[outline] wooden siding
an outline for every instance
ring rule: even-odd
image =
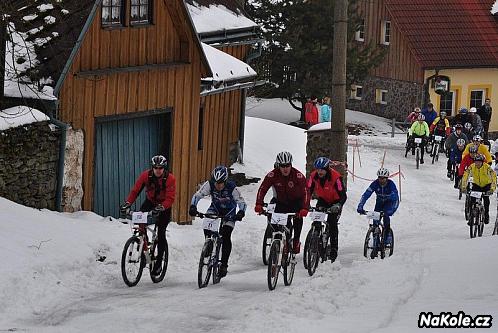
[[[209,158],[212,165],[221,162],[225,149],[220,146],[216,154],[212,156],[211,146],[206,145],[204,151],[197,153],[197,135],[200,95],[200,77],[207,70],[201,60],[201,53],[194,43],[195,39],[190,30],[184,26],[186,21],[180,19],[181,13],[170,11],[179,10],[180,0],[165,7],[165,2],[155,0],[154,5],[154,25],[138,27],[128,27],[117,29],[101,29],[100,9],[86,35],[60,92],[59,112],[61,119],[75,128],[84,130],[85,142],[83,172],[83,185],[84,191],[83,206],[84,210],[91,210],[93,205],[94,156],[95,117],[117,115],[173,107],[173,123],[171,153],[171,170],[177,179],[177,190],[175,203],[173,209],[173,219],[177,221],[188,221],[187,211],[190,203],[191,196],[197,185],[209,173],[199,167],[211,168],[202,162]],[[150,64],[163,64],[185,60],[187,56],[190,63],[179,67],[133,72],[111,73],[86,77],[74,76],[81,72],[107,68],[135,66]],[[226,141],[218,134],[223,133],[221,126],[212,129],[221,122],[224,112],[218,110],[225,101],[219,94],[214,99],[214,104],[209,103],[209,117],[207,112],[205,135],[212,134],[218,145]],[[213,122],[210,115],[214,115],[217,121]]]
[[[230,46],[224,46],[218,49],[240,60],[244,61],[248,54],[250,50],[251,46],[247,45],[234,45]]]
[[[371,72],[371,75],[384,78],[422,83],[424,82],[424,73],[411,51],[407,39],[401,33],[387,11],[384,0],[374,1],[363,0],[359,5],[360,16],[365,18],[365,42],[365,46],[369,43],[388,49],[388,52],[382,64]],[[391,34],[390,45],[380,45],[381,37],[382,21],[386,20],[391,21]]]

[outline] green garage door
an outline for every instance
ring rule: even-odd
[[[106,118],[102,120],[97,120],[95,132],[96,137],[95,144],[94,210],[98,215],[118,217],[119,213],[119,207],[125,200],[130,190],[141,172],[150,167],[150,157],[161,153],[169,159],[171,124],[171,113],[160,113],[162,114],[149,115],[140,117],[123,119],[115,118]],[[137,210],[145,198],[144,190],[133,207]]]

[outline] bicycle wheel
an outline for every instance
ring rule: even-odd
[[[268,286],[269,290],[274,290],[276,286],[280,269],[280,266],[278,262],[278,258],[280,250],[280,240],[274,240],[271,246],[268,261],[267,278]]]
[[[373,245],[372,228],[370,227],[367,232],[364,243],[364,257],[368,258],[370,254],[373,249]]]
[[[420,149],[418,146],[416,149],[416,169],[419,169],[420,159]]]
[[[160,275],[156,276],[152,274],[150,274],[151,280],[155,283],[161,282],[164,278],[167,270],[168,264],[168,257],[169,253],[167,240],[166,239],[165,245],[165,249],[163,255],[161,271]],[[152,272],[152,268],[154,267],[157,256],[158,256],[157,245],[157,238],[154,244],[152,253],[153,253],[153,259],[150,266],[150,272]]]
[[[203,288],[207,286],[209,282],[212,270],[212,263],[211,258],[213,246],[213,240],[209,238],[205,242],[201,252],[198,269],[198,284],[199,288]]]
[[[494,229],[492,235],[498,235],[498,216],[495,222]]]
[[[272,232],[270,224],[268,224],[263,238],[262,251],[262,258],[264,265],[268,265],[268,258],[271,245],[272,236]]]
[[[440,146],[439,143],[436,147],[435,157],[436,161],[438,161],[440,150]]]
[[[433,148],[431,153],[432,159],[432,164],[434,164],[434,163],[437,158],[438,153],[439,149],[439,145],[435,144],[437,145],[433,145]]]
[[[220,264],[220,251],[222,242],[220,237],[216,243],[216,249],[213,267],[213,284],[216,284],[220,282],[219,270]]]
[[[121,269],[122,277],[126,285],[130,287],[135,286],[139,282],[142,275],[143,270],[145,266],[145,256],[143,252],[144,251],[140,252],[140,239],[135,236],[131,236],[126,242],[123,249],[121,261]]]
[[[478,223],[476,227],[477,227],[477,235],[478,237],[482,237],[484,226],[484,213],[481,211],[479,215],[479,219],[477,221]]]
[[[316,269],[318,265],[320,255],[319,254],[320,243],[319,241],[321,237],[320,236],[317,232],[314,232],[310,241],[310,248],[308,254],[308,266],[307,270],[309,275],[312,276],[316,270]]]
[[[309,231],[306,237],[304,248],[303,259],[304,268],[307,269],[308,269],[308,254],[310,245],[310,241],[312,237],[313,231],[313,226]]]
[[[431,154],[432,150],[433,150],[433,146],[432,141],[429,141],[425,146],[425,150],[427,154]]]
[[[470,210],[469,215],[469,219],[468,219],[470,224],[469,229],[470,227],[470,238],[475,238],[476,236],[477,230],[475,222],[475,218],[473,210]]]
[[[283,267],[284,285],[287,286],[291,285],[293,279],[296,263],[295,254],[288,251],[287,256],[287,257],[285,261],[285,265]]]

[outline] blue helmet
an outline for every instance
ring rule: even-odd
[[[468,111],[467,108],[463,107],[461,107],[459,111],[460,111],[461,114],[467,114]]]
[[[329,168],[330,160],[326,157],[319,157],[315,160],[314,164],[314,168],[317,169],[325,169],[325,170]]]
[[[219,183],[224,182],[228,179],[228,170],[225,166],[221,165],[215,167],[212,172],[212,180]]]

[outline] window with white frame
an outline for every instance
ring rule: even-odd
[[[101,22],[103,26],[120,26],[124,25],[124,19],[125,5],[124,0],[103,0],[101,8],[102,9],[101,16]]]
[[[130,24],[148,24],[152,23],[152,0],[131,0],[130,13]]]
[[[379,104],[383,104],[383,105],[387,104],[387,97],[388,91],[386,90],[380,89],[376,89],[376,103]]]
[[[481,89],[477,89],[479,90],[471,90],[470,95],[470,107],[474,107],[479,108],[483,105],[486,97],[485,94],[486,93],[485,90]]]
[[[355,40],[363,42],[365,38],[365,19],[362,19],[358,27],[358,29],[355,33]]]
[[[391,22],[389,21],[382,21],[382,28],[381,33],[382,31],[381,38],[381,43],[384,45],[388,45],[390,44],[391,28]]]
[[[359,85],[352,85],[351,94],[351,98],[353,99],[360,100],[362,99],[363,91],[363,87]]]
[[[456,93],[453,91],[449,91],[442,95],[441,95],[440,99],[439,108],[440,112],[445,111],[447,115],[453,115],[453,111],[455,108],[455,99]]]

